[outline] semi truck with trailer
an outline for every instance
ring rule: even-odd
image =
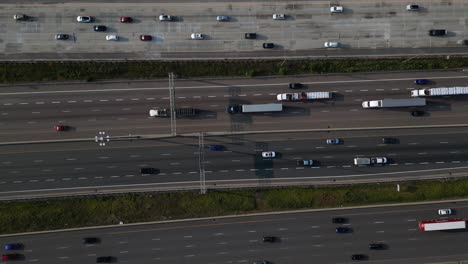
[[[362,103],[362,107],[365,108],[387,108],[404,107],[408,107],[425,106],[426,104],[426,99],[424,98],[413,98],[409,99],[383,99],[379,100],[365,101]]]
[[[420,221],[419,223],[419,227],[421,231],[440,231],[445,230],[462,229],[466,229],[466,220],[462,219],[440,219],[438,220]]]
[[[277,104],[272,103],[268,104],[244,104],[240,105],[240,104],[229,105],[226,109],[228,113],[232,114],[243,113],[249,113],[270,112],[279,112],[283,110],[283,105],[281,104]]]
[[[411,91],[411,96],[414,97],[420,97],[437,96],[441,96],[462,95],[468,95],[468,87],[439,87],[441,88],[436,88],[416,89]]]
[[[301,101],[312,100],[329,99],[333,96],[332,92],[301,92],[299,93],[286,93],[278,94],[277,96],[277,100],[280,101],[290,101],[288,102]]]
[[[171,116],[171,112],[170,109],[163,108],[160,108],[156,109],[152,109],[149,111],[149,115],[152,117],[169,117]],[[176,117],[192,116],[196,114],[196,109],[189,107],[185,107],[187,108],[176,108],[175,111]]]

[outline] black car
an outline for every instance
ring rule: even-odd
[[[365,260],[366,256],[362,254],[355,254],[351,256],[351,259],[354,260]]]
[[[245,39],[256,39],[257,36],[256,33],[245,33]]]
[[[94,31],[98,31],[102,32],[107,30],[107,27],[103,25],[97,25],[93,26]]]
[[[242,106],[240,105],[229,105],[226,109],[227,112],[231,114],[242,113]]]
[[[263,238],[263,242],[266,242],[273,243],[278,241],[278,238],[274,236],[264,236]]]
[[[351,229],[347,227],[339,227],[335,229],[335,232],[338,233],[347,233],[351,232]]]
[[[69,39],[69,35],[67,34],[56,34],[55,39],[60,40],[65,40]]]
[[[447,30],[443,29],[431,29],[433,30],[429,30],[429,36],[443,36],[447,35]]]
[[[97,237],[86,237],[84,238],[83,239],[83,243],[86,244],[93,244],[101,242],[99,241],[101,240]]]
[[[334,217],[336,218],[332,218],[332,223],[344,223],[348,220],[346,218],[340,217]]]
[[[290,88],[288,89],[299,89],[303,87],[303,84],[301,83],[289,83],[288,87]]]
[[[274,48],[274,43],[263,43],[263,48],[266,49],[270,49]]]
[[[426,113],[424,111],[418,110],[414,110],[416,111],[412,111],[411,114],[411,115],[416,117],[418,116],[422,116]]]
[[[368,245],[369,249],[374,250],[384,249],[384,244],[378,243],[372,243]]]
[[[113,262],[113,257],[111,256],[100,256],[102,257],[97,257],[96,260],[97,263],[109,263]]]
[[[148,167],[144,167],[146,168],[141,168],[140,170],[142,174],[157,174],[158,170],[154,168]]]
[[[382,138],[382,143],[385,144],[396,144],[398,141],[398,139],[394,138]]]

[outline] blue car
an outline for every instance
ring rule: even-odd
[[[413,82],[417,85],[424,85],[428,83],[428,80],[426,79],[417,79]]]
[[[209,149],[213,151],[219,151],[223,150],[223,146],[221,145],[209,145]]]
[[[4,248],[6,249],[4,250],[19,250],[23,249],[23,244],[19,243],[12,243],[10,244],[6,244]]]
[[[351,232],[351,229],[346,227],[337,227],[335,230],[336,233],[347,233]]]

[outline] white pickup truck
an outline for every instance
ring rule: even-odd
[[[379,165],[383,165],[387,163],[388,161],[386,157],[374,157],[370,158],[365,157],[361,158],[354,158],[354,165],[359,166],[364,166]]]

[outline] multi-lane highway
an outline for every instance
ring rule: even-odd
[[[268,2],[235,1],[229,3],[223,2],[171,3],[117,3],[111,5],[107,3],[37,3],[26,5],[2,4],[0,11],[0,22],[4,33],[0,44],[1,58],[8,60],[55,59],[142,59],[181,58],[236,58],[298,56],[355,56],[409,54],[436,54],[466,53],[466,49],[456,42],[465,38],[468,30],[460,23],[465,17],[465,1],[420,3],[422,9],[418,12],[406,12],[406,4],[399,1],[387,1],[383,3],[371,1],[345,1],[343,13],[330,14],[330,2],[317,1],[272,3]],[[441,28],[449,31],[446,37],[429,37],[428,30]],[[342,44],[339,50],[327,49],[323,47],[326,41],[337,41]],[[80,15],[91,16],[95,18],[93,23],[78,23],[76,17]],[[26,21],[16,21],[12,19],[15,13],[26,14],[32,18]],[[174,15],[175,21],[161,22],[157,17],[162,14]],[[104,25],[108,27],[107,32],[94,32],[91,25]],[[191,33],[201,33],[206,36],[204,40],[190,40]],[[119,23],[119,16],[131,16],[134,23]],[[275,43],[275,49],[266,51],[261,47],[264,42]],[[285,13],[286,20],[272,20],[273,13]],[[216,22],[217,15],[231,16],[229,22]],[[56,40],[55,35],[59,33],[71,35],[68,40]],[[120,41],[106,41],[106,34],[116,34]],[[139,36],[143,34],[152,35],[153,41],[140,41]],[[257,39],[244,39],[244,33],[257,33]]]
[[[208,188],[220,188],[250,186],[254,187],[299,184],[341,184],[350,182],[404,180],[436,177],[443,178],[466,176],[468,165],[467,138],[468,127],[461,126],[452,128],[406,129],[308,132],[294,133],[267,133],[248,135],[220,136],[205,136],[204,141],[204,167]],[[72,195],[82,193],[100,193],[122,191],[148,190],[195,189],[199,188],[199,146],[197,137],[169,138],[143,138],[138,139],[112,140],[102,147],[93,141],[70,143],[50,143],[16,146],[2,146],[0,169],[0,197],[5,198],[26,198],[38,195]],[[387,157],[390,163],[381,167],[360,167],[353,164],[354,157]],[[318,162],[312,167],[297,166],[296,160],[311,159]],[[279,154],[277,158],[261,158],[261,151],[274,151]],[[342,138],[343,144],[338,145],[326,145],[326,138]],[[155,175],[141,174],[140,168],[149,167],[159,170]],[[395,144],[382,144],[382,137],[390,137],[398,139]],[[221,145],[225,148],[220,151],[209,151],[208,146],[213,144]]]
[[[466,86],[467,75],[465,71],[457,70],[443,72],[381,73],[302,76],[278,78],[176,80],[176,106],[181,107],[188,106],[200,110],[197,115],[191,118],[178,118],[177,123],[177,133],[263,131],[295,129],[311,129],[416,126],[466,123],[467,111],[466,96],[429,98],[425,117],[411,117],[408,109],[378,110],[362,109],[361,101],[388,98],[410,98],[410,91],[416,87],[413,83],[415,78],[431,78],[431,83],[423,87]],[[164,81],[141,82],[112,82],[30,85],[18,85],[2,87],[0,95],[0,112],[1,142],[94,138],[100,130],[111,136],[145,135],[170,134],[170,120],[166,118],[150,118],[148,112],[155,107],[169,107],[168,82]],[[227,105],[235,103],[267,103],[276,102],[276,94],[290,91],[287,87],[288,82],[303,82],[306,88],[300,91],[334,91],[334,98],[326,101],[303,103],[284,103],[284,111],[280,113],[237,115],[228,115],[225,110]],[[67,125],[72,128],[66,132],[53,132],[53,126],[58,124]]]
[[[65,232],[55,232],[43,234],[6,236],[0,238],[0,243],[21,242],[25,244],[24,250],[19,251],[25,258],[18,263],[94,263],[97,256],[113,256],[118,263],[146,264],[151,263],[181,263],[204,264],[243,263],[250,264],[256,260],[265,259],[277,264],[304,263],[352,263],[351,254],[365,254],[368,258],[367,263],[399,263],[404,264],[433,263],[459,263],[468,259],[465,248],[466,231],[446,232],[423,232],[418,229],[418,221],[425,220],[438,219],[437,210],[441,208],[453,208],[456,213],[453,217],[468,218],[468,202],[451,202],[451,203],[334,210],[287,214],[229,218],[134,226],[124,226]],[[343,225],[352,229],[352,233],[342,234],[335,233],[335,228],[342,225],[332,224],[331,219],[337,216],[346,217],[349,221]],[[83,245],[81,239],[85,237],[99,237],[102,242],[92,245]],[[368,243],[378,242],[386,245],[384,250],[368,250]],[[262,236],[277,236],[280,240],[275,243],[262,243]]]

